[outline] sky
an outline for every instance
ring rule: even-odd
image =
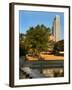
[[[51,12],[37,11],[30,11],[20,10],[19,13],[19,27],[20,31],[19,29],[20,33],[26,33],[26,32],[30,27],[34,27],[39,24],[39,25],[43,24],[47,27],[50,27],[52,29],[53,22],[56,15],[59,15],[60,16],[61,24],[61,39],[64,39],[64,13],[58,12]]]

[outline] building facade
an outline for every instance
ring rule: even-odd
[[[53,41],[57,41],[55,42],[60,41],[61,37],[61,25],[60,20],[60,16],[56,15],[54,19],[52,29]]]

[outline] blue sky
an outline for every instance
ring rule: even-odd
[[[20,33],[26,33],[26,32],[29,28],[33,26],[34,27],[39,24],[41,24],[39,25],[43,24],[47,27],[53,28],[52,27],[53,21],[55,16],[58,15],[60,16],[61,22],[61,39],[65,38],[64,37],[64,13],[58,12],[47,12],[41,11],[43,12],[39,11],[28,11],[20,10],[19,13],[19,25]]]

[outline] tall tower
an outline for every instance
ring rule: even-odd
[[[60,40],[61,38],[61,27],[60,20],[60,16],[56,15],[53,22],[52,30],[52,34],[54,37],[54,41],[56,41],[56,42]]]

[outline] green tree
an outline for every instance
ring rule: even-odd
[[[64,51],[64,40],[61,40],[59,41],[54,44],[54,48],[53,49],[56,54],[60,52],[58,51]]]
[[[20,36],[19,43],[19,55],[22,56],[26,56],[27,52],[27,49],[25,47],[25,39],[23,34],[18,35]]]
[[[35,55],[40,55],[38,54],[42,51],[44,51],[48,50],[48,41],[50,33],[50,28],[45,27],[47,26],[42,25],[38,25],[35,27],[30,27],[26,34],[26,36],[24,41],[25,45],[24,43],[26,49],[29,51],[31,48],[33,53]]]

